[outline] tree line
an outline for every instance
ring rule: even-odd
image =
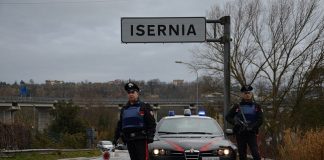
[[[136,80],[121,80],[109,82],[95,83],[86,81],[82,82],[66,82],[54,84],[35,84],[32,78],[29,82],[25,82],[22,80],[19,85],[16,81],[14,84],[9,84],[5,82],[0,82],[0,96],[21,96],[19,90],[22,85],[26,86],[28,93],[24,97],[44,97],[67,98],[73,99],[82,98],[125,98],[126,96],[124,89],[124,85],[129,81],[132,81],[138,84],[141,90],[140,94],[142,98],[150,98],[154,97],[159,98],[185,98],[190,99],[195,97],[196,89],[196,82],[184,82],[180,84],[176,84],[164,82],[162,82],[158,79],[153,79],[148,81]],[[199,81],[200,89],[202,89],[200,93],[210,93],[215,92],[215,88],[221,84],[216,84],[216,82],[213,78],[209,77],[201,77]],[[220,87],[217,91],[223,91]]]

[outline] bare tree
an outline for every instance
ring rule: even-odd
[[[294,110],[301,106],[299,102],[305,94],[310,84],[310,76],[315,69],[320,67],[323,62],[324,21],[323,14],[319,7],[319,0],[273,0],[269,1],[249,0],[237,0],[229,3],[222,9],[218,6],[214,6],[209,13],[210,19],[218,19],[223,16],[227,15],[231,16],[232,33],[231,64],[231,75],[234,80],[232,83],[249,84],[262,81],[262,84],[269,86],[268,91],[263,90],[264,97],[264,101],[271,104],[271,114],[268,118],[268,127],[274,137],[279,137],[280,133],[285,125],[281,125],[283,118],[284,110],[289,107],[290,114],[294,114]],[[206,43],[206,47],[194,52],[195,58],[195,63],[199,64],[202,68],[218,73],[223,73],[223,57],[222,46],[217,43]],[[217,27],[211,26],[209,36],[213,35],[214,29],[218,30],[216,34],[221,35],[222,29]],[[287,96],[293,93],[299,93],[295,97],[295,101],[287,102]]]
[[[259,73],[260,69],[251,66],[252,62],[254,62],[250,60],[254,60],[258,53],[257,46],[254,42],[251,41],[253,35],[249,32],[249,28],[251,25],[252,19],[256,17],[256,13],[259,9],[260,5],[258,1],[246,3],[247,2],[243,0],[239,0],[234,3],[228,3],[223,11],[219,6],[212,7],[209,13],[209,19],[218,19],[225,15],[231,15],[232,21],[232,41],[233,46],[231,52],[231,75],[235,81],[241,84],[253,83],[256,78],[257,73]],[[221,44],[217,43],[207,43],[205,48],[194,51],[197,54],[194,54],[195,58],[195,63],[202,68],[209,70],[216,74],[222,74],[223,70],[224,70],[223,66],[223,49]],[[215,30],[217,35],[222,35],[223,31],[220,25],[210,27],[206,37],[213,38]]]

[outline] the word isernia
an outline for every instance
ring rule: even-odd
[[[131,36],[194,36],[196,35],[196,31],[194,25],[192,24],[187,25],[183,24],[169,25],[156,25],[152,24],[148,25],[144,25],[138,24],[140,25],[132,25],[130,26],[131,32]]]

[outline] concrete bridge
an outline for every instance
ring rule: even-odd
[[[72,100],[74,104],[78,105],[79,107],[88,109],[94,107],[114,107],[121,108],[128,100],[124,98],[120,99],[111,99],[107,98],[97,99],[76,99],[60,98],[38,97],[0,97],[0,122],[8,124],[14,123],[15,112],[21,110],[21,108],[33,108],[34,112],[37,112],[37,122],[38,130],[42,131],[48,127],[50,123],[51,118],[50,113],[51,110],[55,109],[55,104],[59,101],[67,101]],[[162,116],[164,114],[158,114],[158,110],[162,109],[164,110],[176,110],[177,114],[185,108],[189,108],[195,113],[198,109],[197,105],[202,106],[208,103],[212,103],[217,106],[221,107],[223,104],[222,99],[218,99],[217,101],[208,99],[200,99],[197,104],[196,99],[141,99],[145,102],[150,103],[153,107],[155,114],[156,120],[158,115]]]
[[[37,124],[39,132],[40,131],[42,131],[47,128],[50,122],[50,111],[54,109],[55,109],[54,105],[56,101],[48,99],[34,99],[27,97],[0,97],[0,122],[7,124],[11,124],[15,122],[14,121],[15,112],[20,110],[24,107],[33,108],[35,112],[36,111],[37,111],[38,117]]]

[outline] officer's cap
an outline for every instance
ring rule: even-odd
[[[135,83],[131,82],[127,83],[126,83],[124,87],[127,92],[131,91],[135,91],[139,92],[140,89],[139,88]]]
[[[242,87],[240,91],[243,92],[248,92],[253,90],[253,87],[249,85],[246,85],[242,86]]]

